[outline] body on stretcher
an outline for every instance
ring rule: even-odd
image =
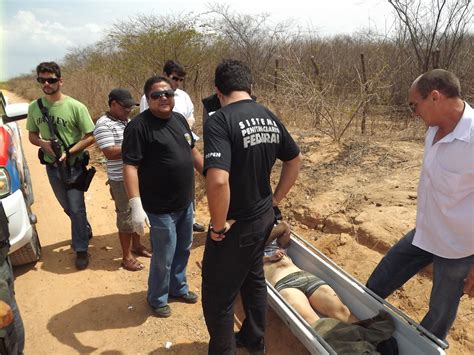
[[[382,310],[388,313],[392,318],[395,325],[395,331],[393,336],[397,341],[400,354],[412,355],[419,354],[444,354],[447,344],[436,337],[407,316],[399,310],[380,298],[344,271],[318,250],[298,236],[292,232],[291,242],[287,251],[288,255],[296,266],[318,276],[329,284],[357,318],[362,319],[373,317]],[[336,354],[329,344],[321,338],[267,281],[269,304],[278,315],[307,349],[312,354]]]

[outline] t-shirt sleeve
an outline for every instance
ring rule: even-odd
[[[39,132],[39,128],[36,123],[35,120],[35,116],[38,113],[34,111],[38,111],[39,111],[39,107],[37,110],[35,108],[35,104],[37,107],[37,100],[36,100],[32,102],[31,102],[28,108],[28,113],[27,118],[26,129],[30,132]]]
[[[279,147],[278,152],[277,158],[283,161],[288,161],[294,159],[300,152],[299,146],[296,143],[284,125],[279,121],[280,123],[280,128],[282,136]]]
[[[84,104],[80,103],[77,108],[76,115],[76,120],[77,126],[83,134],[85,134],[92,133],[95,127],[91,117],[87,108]]]
[[[111,128],[106,124],[102,121],[98,121],[93,133],[97,144],[101,150],[102,150],[108,147],[113,146],[115,145],[115,141],[113,132]]]
[[[231,144],[227,130],[227,126],[221,113],[217,113],[207,120],[204,127],[204,165],[203,174],[206,174],[207,169],[212,168],[217,168],[225,170],[229,172],[231,164]]]
[[[134,119],[125,127],[123,140],[122,143],[122,159],[125,164],[137,166],[141,161],[144,157],[145,147],[144,131],[141,123],[138,118]]]

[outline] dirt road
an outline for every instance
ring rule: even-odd
[[[36,158],[37,148],[28,143],[25,127],[25,122],[21,122],[24,149],[29,163],[34,187],[35,201],[33,208],[38,218],[37,226],[42,246],[42,259],[33,266],[18,267],[15,271],[16,279],[15,283],[16,295],[26,330],[25,354],[75,354],[79,353],[110,354],[206,354],[208,337],[203,317],[200,303],[193,305],[171,303],[173,315],[168,319],[155,318],[146,302],[146,294],[149,259],[139,258],[146,266],[145,270],[138,272],[130,272],[120,268],[121,252],[115,226],[115,215],[113,202],[110,197],[103,169],[99,169],[86,196],[88,217],[95,233],[89,248],[91,259],[89,267],[83,271],[77,271],[74,266],[75,255],[70,247],[70,223],[52,193],[45,171]],[[268,319],[269,325],[267,348],[270,354],[308,353],[295,339],[274,313],[270,310]],[[200,262],[202,258],[204,237],[203,233],[195,235],[188,270],[188,279],[191,289],[200,295]],[[205,221],[205,204],[201,204],[198,218]],[[9,93],[10,102],[19,102],[19,98]],[[172,344],[170,350],[164,347],[168,341]],[[240,323],[236,317],[236,328]],[[142,239],[149,245],[147,238]]]
[[[115,211],[105,182],[107,178],[103,169],[99,170],[86,196],[87,212],[95,233],[90,245],[91,262],[88,269],[80,272],[74,268],[74,254],[70,247],[69,222],[53,195],[43,167],[37,162],[36,149],[24,139],[24,145],[32,174],[36,202],[33,208],[38,217],[38,229],[43,248],[43,257],[35,266],[16,268],[16,294],[26,328],[26,354],[75,354],[79,353],[114,354],[206,354],[208,338],[200,303],[193,305],[172,302],[173,315],[167,319],[154,318],[145,300],[148,270],[132,273],[120,268],[121,253],[115,229]],[[296,232],[312,243],[348,272],[364,283],[386,250],[414,226],[417,200],[416,190],[423,149],[422,140],[406,139],[407,131],[399,140],[395,137],[386,140],[369,137],[364,141],[361,137],[337,145],[313,131],[290,127],[302,149],[304,156],[303,167],[296,184],[281,206],[285,216]],[[417,275],[387,300],[419,322],[426,312],[431,288],[430,275]],[[447,354],[474,354],[474,302],[463,296],[456,320],[448,336],[450,347]],[[266,341],[268,354],[307,354],[307,352],[275,314],[269,309]],[[192,290],[200,294],[200,263],[203,251],[204,234],[195,234],[188,270],[188,279]],[[198,219],[204,222],[208,220],[206,202],[198,203]],[[242,313],[238,306],[235,328],[238,328]],[[165,348],[167,341],[172,343],[170,350]],[[141,258],[148,268],[149,260]]]

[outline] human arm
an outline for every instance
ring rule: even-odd
[[[228,211],[230,202],[230,197],[229,174],[227,171],[217,168],[211,168],[207,170],[206,179],[206,186],[208,202],[212,225],[214,230],[219,231],[225,229],[226,232],[235,221],[226,221]],[[224,238],[224,234],[216,234],[211,231],[211,238],[214,240],[219,241]]]
[[[80,153],[81,152],[94,143],[95,139],[93,135],[93,132],[88,132],[90,133],[85,134],[82,138],[71,147],[69,149],[69,153],[72,154]]]
[[[280,202],[283,199],[294,184],[298,176],[301,164],[302,157],[299,153],[295,158],[283,162],[282,168],[280,176],[279,181],[275,189],[273,196],[273,206],[277,206]]]
[[[463,293],[467,294],[469,298],[473,298],[474,296],[474,265],[471,265],[467,276],[465,280],[463,281],[465,282],[464,285]]]
[[[204,161],[203,163],[203,158],[200,152],[194,147],[193,149],[192,147],[192,152],[194,167],[201,175],[203,171],[203,167]]]
[[[56,155],[55,154],[52,148],[51,141],[42,139],[39,134],[39,132],[35,132],[29,131],[28,136],[29,140],[33,145],[38,146],[45,152],[50,155],[54,157]]]
[[[129,198],[129,202],[131,209],[131,213],[132,223],[134,227],[135,232],[139,235],[145,235],[145,229],[144,231],[145,224],[150,227],[150,223],[147,215],[143,208],[141,201],[139,190],[138,167],[124,163],[123,167],[124,183],[127,194]]]
[[[102,151],[105,157],[109,160],[117,160],[121,159],[122,154],[121,153],[121,146],[119,145],[114,145],[102,149]]]
[[[0,328],[2,328],[6,327],[12,323],[13,319],[13,313],[11,308],[7,303],[2,300],[0,300]]]

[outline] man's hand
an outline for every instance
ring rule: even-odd
[[[52,143],[50,142],[52,141],[40,139],[39,142],[40,148],[46,153],[52,156],[53,157],[55,157],[55,154],[52,148]]]
[[[469,296],[469,298],[473,298],[474,296],[474,265],[472,265],[469,270],[468,274],[465,280],[463,281],[465,282],[463,292]]]
[[[11,324],[13,320],[13,313],[10,306],[2,300],[0,300],[0,328],[3,328]]]
[[[135,232],[142,237],[145,233],[145,229],[144,231],[145,223],[150,228],[150,223],[147,215],[144,210],[142,206],[141,199],[140,197],[134,197],[129,200],[129,202],[131,209],[131,214],[132,222]]]
[[[217,241],[222,241],[225,237],[225,233],[227,233],[235,222],[237,221],[233,220],[227,220],[224,225],[225,229],[223,233],[219,234],[210,231],[210,236],[212,240]],[[214,227],[215,230],[221,230],[219,229],[218,229]]]

